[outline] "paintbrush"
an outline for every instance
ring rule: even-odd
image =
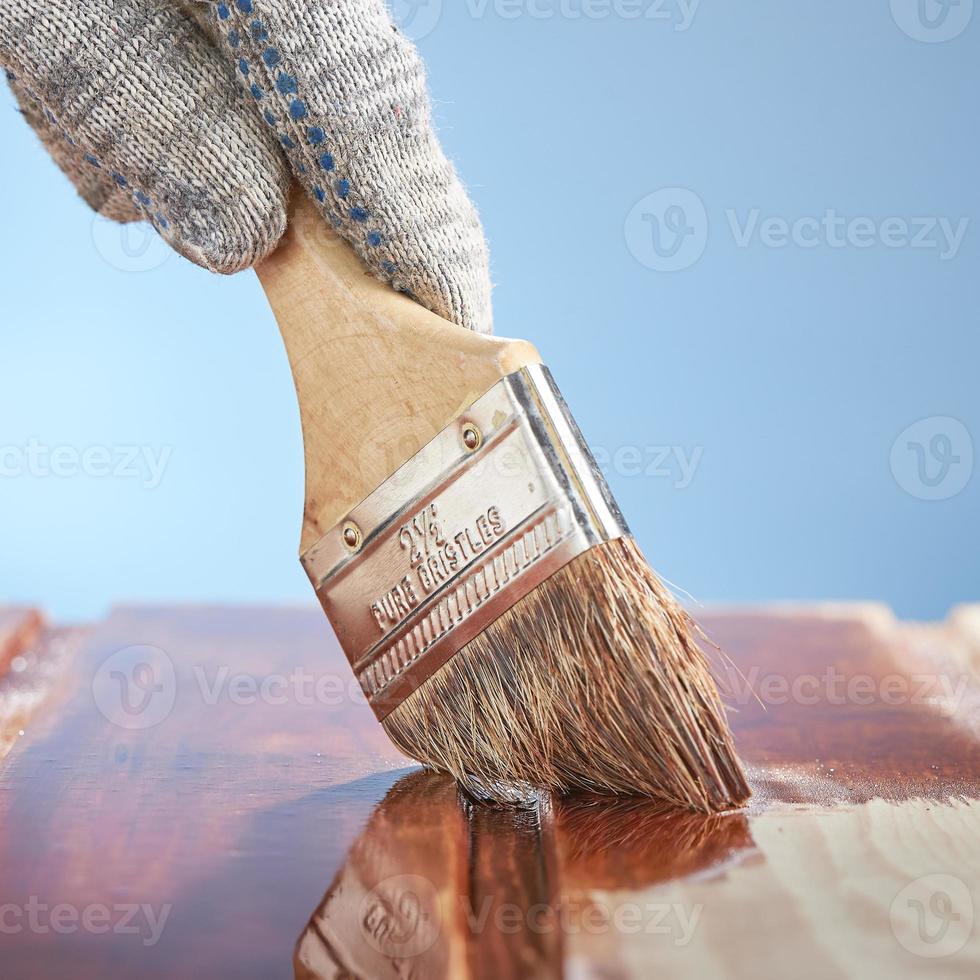
[[[377,280],[350,248],[331,231],[303,193],[294,193],[289,230],[279,249],[256,269],[283,334],[297,390],[305,444],[306,490],[300,553],[304,567],[371,706],[393,742],[412,759],[452,775],[475,797],[512,804],[537,791],[643,794],[707,813],[741,804],[749,794],[717,690],[691,620],[646,564],[548,371],[531,343],[472,334],[444,320]]]

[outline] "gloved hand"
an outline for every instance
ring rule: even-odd
[[[0,59],[23,112],[57,162],[93,208],[118,221],[149,220],[182,255],[211,270],[230,273],[255,264],[273,249],[285,230],[287,193],[292,173],[315,199],[326,217],[378,275],[440,315],[481,333],[490,331],[490,289],[486,248],[478,217],[432,130],[423,69],[414,47],[394,27],[381,0],[71,0],[0,0]]]

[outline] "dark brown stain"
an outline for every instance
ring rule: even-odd
[[[31,897],[84,909],[95,904],[144,903],[171,910],[159,942],[149,947],[130,934],[27,932],[0,935],[4,977],[49,977],[69,970],[75,978],[193,976],[205,971],[238,977],[389,976],[561,976],[569,905],[595,889],[638,889],[696,875],[723,878],[733,863],[753,856],[752,810],[783,803],[832,805],[881,798],[980,796],[977,680],[941,643],[924,643],[882,617],[743,614],[705,618],[706,629],[768,703],[764,711],[734,672],[728,675],[733,726],[757,796],[748,810],[710,817],[670,812],[647,800],[546,800],[528,812],[473,808],[440,776],[415,771],[389,746],[366,705],[348,697],[329,704],[295,697],[243,706],[222,695],[213,703],[202,697],[199,676],[213,683],[222,669],[258,678],[287,677],[299,667],[312,677],[350,678],[345,660],[319,611],[141,609],[116,612],[69,661],[56,696],[0,766],[0,904],[24,905]],[[175,664],[177,689],[173,712],[152,728],[125,731],[103,716],[92,697],[92,679],[108,656],[131,643],[161,647]],[[908,685],[903,703],[847,697],[847,684],[865,677],[876,691],[888,677]],[[827,685],[814,697],[793,697],[793,685],[829,669],[846,694],[841,701]],[[788,697],[772,696],[774,677],[790,691]]]
[[[980,739],[977,721],[980,698],[977,677],[966,663],[949,652],[938,630],[932,640],[909,633],[884,614],[835,620],[817,616],[748,614],[707,618],[706,628],[732,662],[722,675],[729,689],[730,717],[740,755],[749,768],[755,807],[769,803],[857,804],[877,798],[899,801],[921,797],[936,800],[980,797]],[[750,682],[763,703],[748,693]]]

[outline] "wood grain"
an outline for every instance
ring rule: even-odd
[[[608,849],[595,838],[609,829],[604,815],[583,833],[578,806],[559,816],[557,833],[564,898],[597,917],[594,935],[575,930],[566,941],[566,957],[590,965],[585,975],[613,977],[760,977],[843,978],[980,975],[980,946],[975,919],[980,903],[980,722],[977,675],[947,646],[949,626],[905,627],[879,606],[714,615],[705,624],[730,657],[735,740],[749,768],[755,798],[746,812],[710,819],[661,813],[640,803]],[[762,704],[748,692],[749,679]]]
[[[350,685],[346,663],[319,610],[131,609],[115,612],[64,665],[57,690],[0,767],[0,960],[4,978],[227,975],[253,977],[846,977],[978,976],[980,960],[976,912],[980,907],[980,689],[959,613],[947,625],[901,625],[882,607],[808,608],[706,615],[705,626],[765,704],[728,671],[734,728],[757,795],[748,810],[712,817],[670,812],[647,800],[546,800],[525,813],[472,808],[444,778],[415,769],[394,752]],[[103,905],[113,926],[106,932],[82,926]],[[36,929],[25,922],[32,898],[49,909]],[[122,907],[134,906],[136,933],[120,929]],[[122,710],[124,692],[130,708],[152,691],[145,713]],[[55,905],[66,906],[59,930],[50,921]]]
[[[137,916],[140,933],[75,931],[31,931],[22,912],[18,934],[0,934],[4,977],[47,977],[70,965],[73,977],[194,976],[206,967],[222,975],[253,977],[288,976],[295,939],[372,811],[407,763],[391,748],[367,707],[349,695],[350,671],[320,611],[120,610],[98,629],[65,670],[58,705],[33,721],[0,771],[0,901],[24,909],[33,895],[51,908],[62,903],[79,912],[109,907],[116,927],[133,902],[150,913]],[[133,667],[152,660],[161,687],[141,716],[122,709],[140,703],[142,687],[124,691],[111,672],[137,677]],[[153,924],[165,924],[160,942],[153,942]],[[117,697],[96,703],[94,690]],[[265,681],[265,695],[250,686]]]
[[[501,378],[541,358],[528,342],[476,335],[438,317],[375,278],[352,249],[327,226],[306,193],[293,194],[289,228],[278,250],[256,269],[283,335],[297,390],[305,449],[306,493],[300,549],[303,553],[352,509]]]

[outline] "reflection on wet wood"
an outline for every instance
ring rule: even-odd
[[[727,676],[737,745],[749,766],[755,797],[746,812],[702,819],[666,814],[662,850],[636,833],[606,852],[599,843],[580,846],[575,822],[558,823],[563,893],[591,910],[595,929],[566,935],[566,960],[591,964],[586,972],[606,977],[789,976],[808,978],[919,976],[928,966],[934,976],[980,976],[980,945],[973,919],[980,904],[980,686],[963,647],[962,613],[944,627],[904,627],[879,606],[839,609],[714,615],[704,625],[733,661]],[[646,820],[661,819],[649,809]]]
[[[108,619],[69,662],[54,700],[30,725],[0,769],[0,903],[16,906],[6,921],[17,931],[0,933],[0,956],[4,977],[48,977],[69,965],[76,978],[196,976],[205,968],[236,977],[289,976],[295,940],[376,805],[406,765],[373,721],[369,709],[348,693],[349,670],[320,611],[140,609],[119,611]],[[49,918],[58,904],[75,911],[75,923],[55,932]],[[86,912],[101,922],[107,908],[109,931],[95,932],[80,922]],[[27,904],[34,895],[47,909],[33,929]],[[148,679],[138,667],[151,661],[157,673]]]
[[[462,976],[467,960],[467,946],[459,917],[462,911],[456,898],[467,889],[468,838],[465,817],[454,783],[430,774],[415,772],[398,781],[375,810],[296,946],[295,971],[297,978],[371,977],[381,979],[403,975],[398,965],[404,961],[414,963],[414,976]]]
[[[557,803],[557,835],[560,846],[559,863],[565,881],[588,881],[590,888],[611,889],[635,889],[679,879],[723,864],[753,847],[747,817],[742,813],[709,816],[691,813],[679,813],[643,799],[617,801],[572,799]]]
[[[558,910],[553,888],[556,869],[548,866],[555,851],[536,812],[476,808],[460,797],[454,783],[442,775],[416,771],[397,782],[373,814],[296,946],[296,978],[387,977],[561,977],[560,931],[553,927]]]
[[[0,907],[8,907],[0,934],[3,976],[46,977],[70,969],[73,977],[229,975],[248,977],[465,977],[913,976],[927,966],[939,976],[980,976],[975,911],[980,908],[980,698],[977,614],[963,610],[942,626],[903,626],[876,606],[705,616],[705,626],[738,670],[727,674],[737,740],[751,771],[757,797],[746,811],[710,817],[667,811],[649,800],[542,800],[535,811],[473,809],[443,777],[407,769],[348,686],[346,663],[317,611],[129,610],[114,614],[68,662],[55,692],[0,769]],[[28,928],[31,897],[49,909]],[[92,913],[105,907],[109,927],[93,929]],[[55,930],[50,910],[59,903],[69,909]]]

